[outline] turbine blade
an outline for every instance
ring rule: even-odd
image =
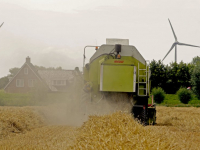
[[[163,59],[162,62],[164,60],[174,47],[174,46],[177,44],[173,43],[170,49]]]
[[[177,42],[177,37],[176,36],[171,23],[169,19],[168,19],[173,33],[175,39]]]
[[[0,25],[0,29],[1,27],[4,23],[4,22]]]
[[[178,43],[178,45],[181,45],[194,47],[199,47],[200,49],[200,46],[197,46],[188,44],[182,43]]]

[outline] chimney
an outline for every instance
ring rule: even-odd
[[[30,63],[30,57],[28,57],[30,56],[26,57],[26,63]]]

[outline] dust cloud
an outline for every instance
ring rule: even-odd
[[[45,106],[39,106],[36,108],[37,110],[44,118],[49,125],[63,125],[76,126],[80,126],[87,120],[90,115],[103,115],[112,113],[118,111],[130,112],[132,106],[129,99],[123,97],[123,94],[120,96],[124,98],[122,100],[118,99],[120,98],[119,94],[111,97],[107,97],[106,98],[104,94],[102,98],[95,100],[97,101],[91,101],[90,96],[90,94],[85,94],[83,99],[83,90],[79,91],[81,92],[73,92],[71,97],[53,104],[52,104]],[[82,96],[77,96],[77,95],[81,95]]]

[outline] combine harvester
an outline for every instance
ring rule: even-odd
[[[130,105],[133,104],[131,112],[133,113],[134,117],[141,121],[141,123],[145,125],[150,124],[156,124],[156,107],[154,103],[148,105],[148,100],[150,92],[150,80],[149,82],[150,74],[149,65],[148,63],[134,46],[129,45],[129,39],[106,39],[106,44],[99,46],[86,46],[84,49],[83,69],[84,83],[84,91],[89,93],[91,102],[99,100],[106,96],[116,94],[120,94],[118,93],[129,95],[126,97],[131,97],[130,101]],[[85,57],[86,59],[85,53],[87,47],[94,47],[96,51],[90,59],[89,63],[85,64]]]

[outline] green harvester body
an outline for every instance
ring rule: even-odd
[[[150,76],[150,72],[149,67],[146,61],[135,47],[130,45],[112,44],[105,44],[100,46],[99,46],[94,54],[90,59],[89,63],[83,66],[84,83],[90,86],[89,91],[91,94],[91,100],[101,98],[102,93],[107,92],[112,92],[129,93],[134,97],[135,103],[133,106],[132,112],[133,112],[135,117],[140,119],[147,124],[155,124],[155,116],[154,112],[156,112],[154,104],[148,106],[148,100],[150,92],[150,82],[149,80]],[[86,47],[84,50],[84,60],[85,58],[85,51]],[[148,112],[148,111],[149,109],[152,109]],[[140,117],[142,113],[142,118]]]

